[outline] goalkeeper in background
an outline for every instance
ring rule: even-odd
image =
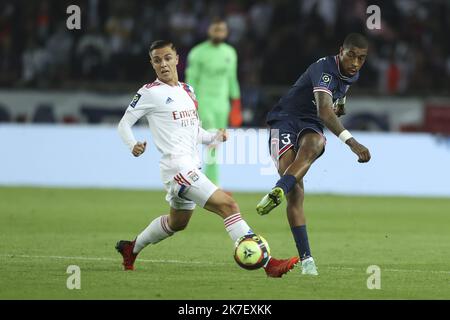
[[[196,95],[199,102],[198,112],[203,128],[207,130],[211,129],[226,128],[229,122],[231,127],[240,127],[242,123],[242,119],[239,84],[237,78],[237,55],[235,49],[224,41],[228,35],[228,28],[226,22],[220,18],[214,18],[211,23],[208,29],[208,40],[201,43],[192,48],[188,56],[185,82],[196,88]],[[216,152],[215,148],[209,149],[206,163],[205,174],[214,184],[219,185],[219,173],[216,156]]]

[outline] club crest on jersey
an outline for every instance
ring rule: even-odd
[[[199,177],[195,171],[189,171],[188,174],[187,174],[190,179],[194,182],[198,180],[199,178]]]
[[[130,103],[130,105],[133,109],[135,107],[141,96],[141,94],[137,93],[135,94],[137,95],[135,95]]]
[[[330,74],[326,73],[322,73],[321,78],[320,76],[320,81],[318,85],[318,86],[323,87],[329,88],[332,78],[332,76]]]

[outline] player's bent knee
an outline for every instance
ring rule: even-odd
[[[309,134],[303,139],[302,140],[300,146],[301,152],[305,155],[306,155],[315,159],[315,157],[319,156],[322,152],[325,146],[325,141],[324,137],[317,134],[313,134],[309,135]]]
[[[310,145],[302,150],[303,154],[306,158],[312,162],[320,156],[324,149],[325,145],[324,141],[320,140],[322,141],[317,141],[317,142],[311,145]]]
[[[323,136],[319,136],[316,140],[315,138],[315,148],[318,153],[321,153],[323,149],[325,146],[325,138]]]
[[[319,155],[320,155],[325,147],[325,139],[323,137],[318,141],[317,146],[317,151]]]

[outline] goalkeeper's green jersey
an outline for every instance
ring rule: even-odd
[[[214,45],[208,40],[199,44],[192,49],[188,56],[188,63],[186,71],[186,82],[193,87],[201,107],[202,100],[207,100],[214,99],[219,105],[225,103],[229,106],[229,99],[233,99],[240,98],[240,93],[239,84],[237,78],[237,55],[235,49],[231,46],[225,43]]]

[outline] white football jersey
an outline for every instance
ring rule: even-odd
[[[161,179],[165,182],[173,178],[173,176],[182,170],[197,168],[201,165],[197,147],[199,131],[199,119],[197,111],[197,102],[192,87],[184,83],[178,82],[178,86],[171,86],[157,79],[152,83],[147,84],[140,88],[125,112],[131,114],[138,119],[146,117],[155,144],[158,150],[163,155],[160,161],[161,175]]]

